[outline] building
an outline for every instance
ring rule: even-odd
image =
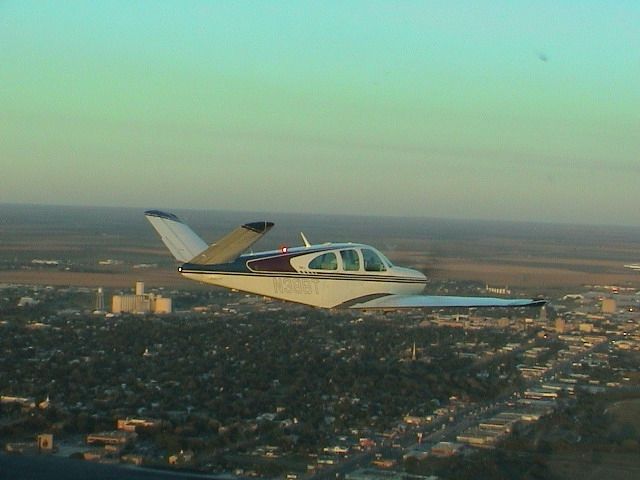
[[[558,398],[558,391],[554,388],[537,387],[533,386],[524,391],[524,398],[528,399],[539,400],[543,400],[554,399]]]
[[[135,287],[135,294],[123,295],[114,295],[112,298],[112,313],[129,313],[144,314],[148,313],[167,314],[172,312],[172,299],[169,297],[165,297],[151,293],[145,293],[144,282],[137,281]]]
[[[543,323],[547,322],[548,318],[546,306],[544,305],[543,305],[540,310],[538,320]]]
[[[152,429],[157,427],[161,424],[159,420],[147,419],[128,418],[124,419],[117,419],[117,430],[132,432],[135,432],[138,428],[147,429]]]
[[[89,445],[99,444],[100,445],[124,445],[136,439],[138,435],[134,432],[124,431],[112,431],[110,432],[104,432],[89,434],[86,438],[86,443]]]
[[[430,452],[433,456],[442,457],[449,457],[458,454],[462,450],[463,446],[461,443],[451,442],[440,442],[433,446]]]
[[[5,451],[11,453],[26,454],[49,453],[54,452],[53,434],[38,434],[35,442],[10,442],[5,444]]]
[[[579,331],[582,332],[589,333],[593,332],[594,329],[594,325],[591,323],[583,322],[579,324]]]
[[[17,305],[22,308],[27,307],[34,306],[38,304],[38,301],[34,299],[31,297],[26,297],[26,296],[20,298]]]
[[[406,424],[419,426],[429,422],[428,421],[426,417],[416,416],[410,415],[406,415],[403,420]]]
[[[15,404],[20,406],[25,409],[35,409],[36,405],[35,399],[30,397],[21,397],[0,395],[0,404]]]
[[[476,427],[472,427],[463,432],[456,437],[457,441],[473,447],[486,448],[494,448],[495,444],[505,435],[503,432],[491,430],[487,430]]]
[[[569,331],[569,327],[565,319],[561,317],[557,317],[555,321],[555,329],[556,333],[561,334],[567,333]]]
[[[485,292],[489,294],[506,295],[510,295],[511,291],[508,286],[501,287],[491,286],[489,284],[485,284]]]
[[[37,436],[37,447],[40,452],[52,452],[54,447],[53,438],[53,434],[41,434]]]
[[[95,311],[98,312],[104,312],[105,308],[104,295],[104,291],[102,287],[97,288],[96,299]]]
[[[159,314],[168,314],[172,312],[172,299],[168,297],[156,296],[155,299],[155,303],[152,303],[153,307],[153,312]]]
[[[615,299],[606,298],[602,300],[601,312],[604,313],[613,314],[611,313],[616,313],[617,309],[617,305]]]
[[[510,319],[507,317],[502,317],[497,320],[497,324],[498,328],[508,328],[510,325]]]

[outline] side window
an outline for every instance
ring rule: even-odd
[[[365,271],[386,271],[384,264],[378,255],[373,250],[367,249],[362,249],[362,253],[364,262]]]
[[[360,262],[358,254],[356,250],[342,250],[340,252],[342,260],[344,271],[358,271],[360,268]]]
[[[309,264],[309,269],[322,270],[337,270],[337,258],[334,252],[328,252],[314,258]]]

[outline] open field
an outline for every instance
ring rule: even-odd
[[[197,288],[199,284],[184,279],[174,270],[137,271],[117,273],[95,273],[57,271],[25,270],[27,271],[0,271],[0,284],[5,283],[32,285],[93,287],[101,286],[108,288],[125,288],[130,289],[137,280],[142,281],[151,286],[157,287],[189,289]]]
[[[518,287],[543,288],[570,287],[584,285],[619,285],[640,286],[640,276],[635,272],[623,272],[621,267],[619,273],[609,272],[584,271],[573,269],[571,265],[559,260],[555,266],[531,266],[526,260],[516,264],[504,264],[497,260],[493,263],[489,262],[476,262],[464,259],[453,259],[445,258],[438,261],[437,268],[431,272],[431,276],[438,279],[471,280],[488,283],[494,285],[506,285]]]
[[[298,245],[301,229],[312,242],[349,241],[368,243],[377,247],[396,263],[418,268],[435,280],[470,280],[497,285],[535,289],[542,293],[549,289],[578,287],[587,284],[612,284],[640,288],[640,274],[623,268],[624,263],[640,262],[640,228],[618,227],[600,227],[409,218],[388,218],[225,212],[177,211],[179,215],[209,243],[245,221],[266,218],[274,220],[278,226],[257,245],[257,249],[273,249],[283,244]],[[0,282],[11,283],[117,287],[129,287],[137,278],[158,286],[190,288],[197,285],[183,280],[175,273],[175,263],[143,216],[141,209],[91,208],[0,205]],[[60,261],[60,268],[33,268],[32,259],[55,259]],[[121,263],[116,269],[99,266],[98,260],[114,259]],[[134,265],[142,263],[158,265],[152,268],[135,269]]]

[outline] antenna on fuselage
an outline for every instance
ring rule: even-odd
[[[306,237],[303,232],[300,232],[300,234],[304,243],[305,248],[306,247],[310,247],[311,245]]]

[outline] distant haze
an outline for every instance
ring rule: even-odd
[[[345,2],[277,2],[141,1],[57,2],[4,0],[0,6],[0,203],[25,203],[172,208],[541,221],[565,223],[640,225],[638,190],[640,170],[640,1],[575,1]]]

